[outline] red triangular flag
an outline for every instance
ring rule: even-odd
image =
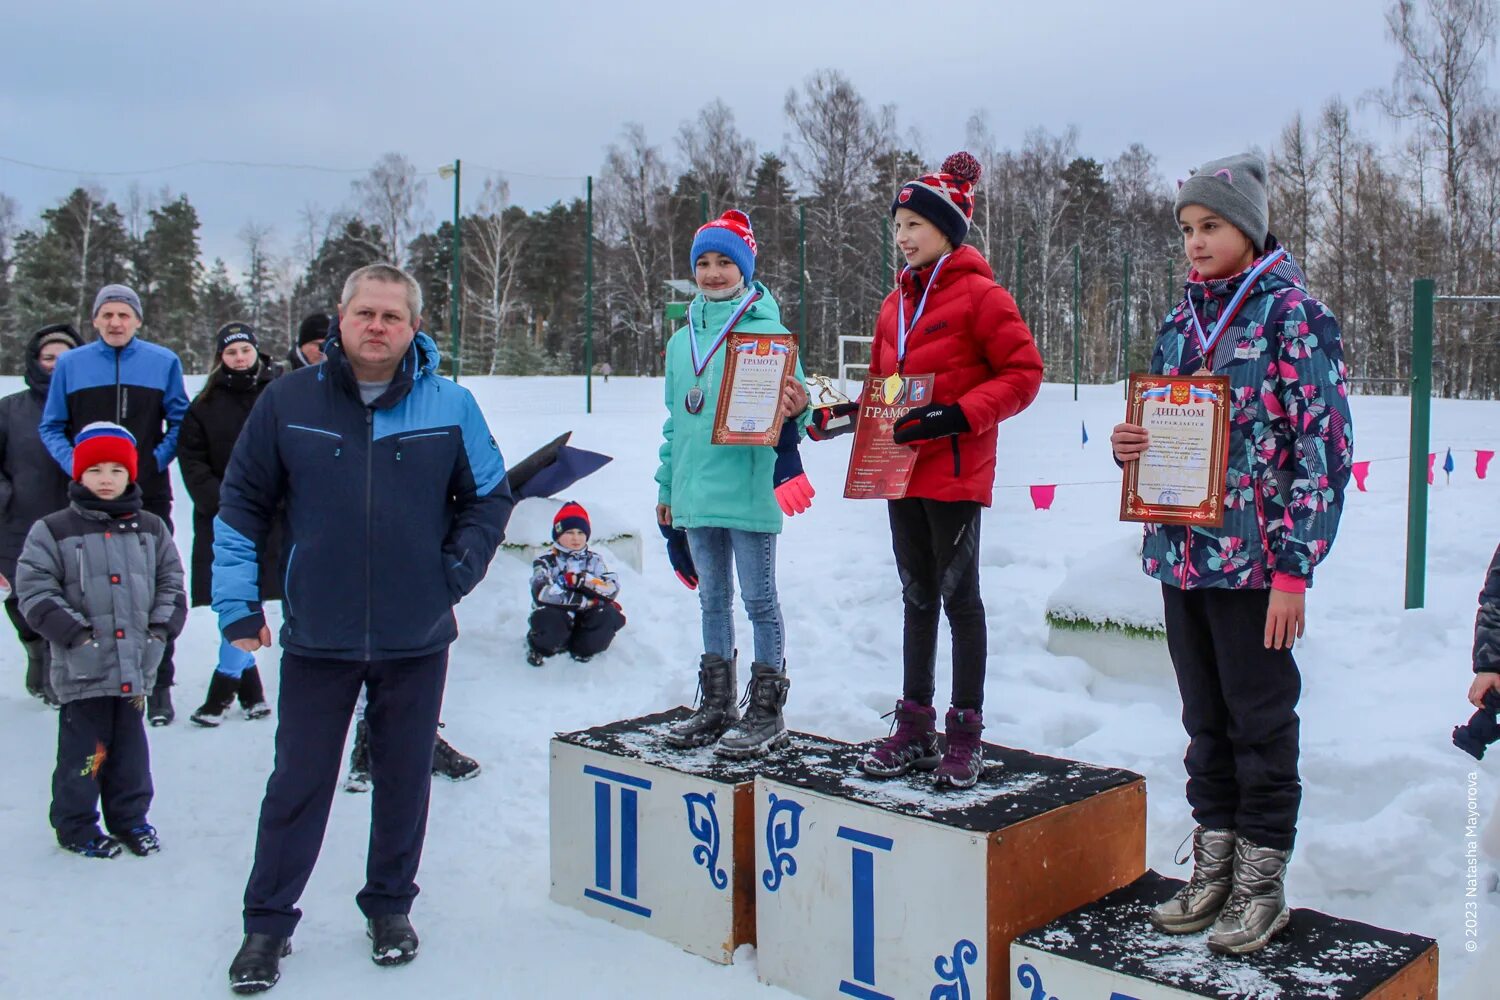
[[[1031,498],[1035,508],[1041,510],[1049,510],[1055,497],[1056,485],[1033,485],[1029,487]]]
[[[1496,454],[1495,450],[1479,450],[1476,454],[1476,472],[1477,478],[1482,480],[1486,478],[1489,464]]]
[[[1367,492],[1366,480],[1369,473],[1370,461],[1363,461],[1352,464],[1352,474],[1359,492]]]
[[[1427,481],[1429,485],[1433,485],[1435,481],[1435,467],[1436,453],[1430,453],[1428,457],[1428,462]]]

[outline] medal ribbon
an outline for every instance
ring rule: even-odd
[[[689,340],[695,377],[701,375],[714,354],[728,336],[732,329],[753,303],[760,298],[759,290],[752,290],[716,336],[705,354],[700,357],[691,314],[691,303],[689,307]]]
[[[925,310],[928,296],[943,265],[952,254],[948,253],[939,258],[927,282],[920,300],[916,308],[909,325],[906,320],[904,306],[904,292],[898,278],[898,330],[897,353],[897,370],[899,371],[904,360],[909,332],[915,328]],[[912,270],[909,265],[902,270],[902,278]]]
[[[1222,334],[1230,325],[1246,298],[1263,274],[1282,260],[1288,254],[1284,248],[1279,248],[1259,263],[1249,274],[1226,306],[1211,333],[1205,333],[1189,293],[1186,297],[1186,305],[1197,341],[1204,366],[1212,369],[1212,350]]]

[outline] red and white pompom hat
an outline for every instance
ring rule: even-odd
[[[974,208],[973,188],[981,176],[982,168],[976,158],[967,152],[957,152],[944,159],[939,172],[922,176],[902,186],[892,203],[891,210],[892,217],[900,207],[909,209],[931,222],[941,230],[955,249],[964,243],[973,216]]]

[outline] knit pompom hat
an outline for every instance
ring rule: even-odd
[[[718,218],[709,222],[697,230],[690,252],[690,268],[695,269],[699,258],[706,252],[718,252],[729,258],[738,268],[747,288],[753,280],[757,250],[757,246],[748,215],[743,211],[731,209]]]
[[[973,188],[982,174],[982,166],[971,153],[961,151],[946,157],[938,173],[924,175],[902,186],[892,203],[891,216],[900,208],[909,209],[931,222],[941,230],[955,249],[964,243],[974,212]]]
[[[568,501],[559,510],[553,519],[552,536],[555,541],[566,531],[575,529],[583,532],[587,539],[591,534],[591,526],[588,513],[583,506],[573,501]]]
[[[79,432],[74,442],[72,479],[80,482],[82,474],[89,468],[104,462],[114,462],[122,465],[127,469],[130,481],[137,480],[138,464],[136,440],[128,430],[114,423],[100,421],[88,424]]]

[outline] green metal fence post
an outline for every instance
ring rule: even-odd
[[[594,288],[593,249],[594,240],[593,223],[593,189],[592,176],[586,178],[586,237],[585,268],[585,331],[584,354],[586,397],[586,413],[592,413],[592,387],[591,380],[593,357],[593,292]]]
[[[808,331],[807,266],[806,205],[799,205],[799,338],[801,342],[800,349],[805,352],[809,348]]]
[[[1079,244],[1075,244],[1073,251],[1073,290],[1072,313],[1073,355],[1073,400],[1078,401],[1081,365],[1080,350],[1081,269],[1081,249]]]
[[[1122,379],[1128,376],[1130,369],[1129,353],[1130,349],[1131,302],[1130,293],[1130,253],[1126,250],[1123,259],[1122,294],[1122,350],[1121,357],[1122,371],[1119,376]]]
[[[1013,289],[1018,311],[1024,320],[1025,313],[1024,304],[1024,236],[1018,236],[1016,242]]]
[[[1431,404],[1433,319],[1435,284],[1432,279],[1417,279],[1413,281],[1412,316],[1409,485],[1407,539],[1405,607],[1411,609],[1424,607],[1428,509],[1427,459],[1430,445],[1430,410]]]

